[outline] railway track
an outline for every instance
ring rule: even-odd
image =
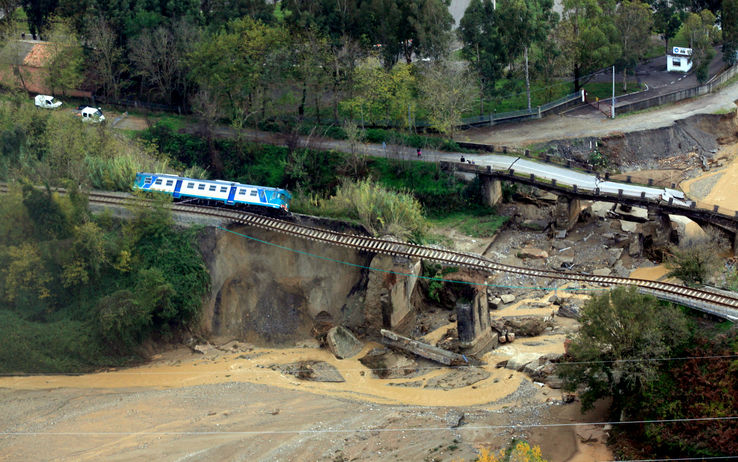
[[[174,212],[198,215],[256,227],[267,230],[327,244],[345,247],[360,251],[417,259],[428,260],[450,266],[464,267],[489,273],[501,272],[569,282],[597,284],[604,286],[635,286],[641,291],[655,296],[659,298],[695,308],[732,321],[738,320],[738,292],[735,297],[723,292],[719,293],[662,282],[639,279],[610,276],[599,276],[579,273],[521,267],[499,263],[478,255],[372,237],[349,234],[306,226],[280,219],[242,211],[195,205],[175,204],[169,206]],[[128,195],[123,194],[92,192],[89,196],[89,202],[102,205],[124,206],[140,203],[140,199],[135,199]],[[5,185],[0,183],[0,194],[8,189]]]
[[[733,321],[738,320],[738,293],[735,298],[724,293],[718,293],[657,281],[609,276],[600,276],[578,273],[526,268],[498,263],[478,255],[365,236],[360,236],[301,225],[284,220],[246,212],[212,207],[172,204],[171,209],[176,212],[186,213],[212,217],[327,244],[345,247],[361,251],[417,259],[429,260],[450,266],[464,267],[490,273],[502,272],[563,281],[599,284],[605,286],[636,286],[643,292],[648,293],[663,299],[693,307]],[[90,194],[90,202],[103,203],[118,203],[130,200],[118,196]]]

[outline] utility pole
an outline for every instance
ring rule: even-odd
[[[615,67],[613,64],[612,69],[612,90],[611,109],[611,118],[615,119]]]

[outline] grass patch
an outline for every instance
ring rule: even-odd
[[[486,238],[491,237],[508,221],[509,217],[497,215],[494,208],[477,207],[467,211],[457,211],[444,216],[438,216],[429,218],[430,223],[436,227],[445,227],[454,228],[465,234],[473,237]]]

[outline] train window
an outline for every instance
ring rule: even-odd
[[[228,188],[224,186],[223,185],[220,189],[220,192],[226,192]]]
[[[189,184],[188,182],[187,188],[190,189],[194,188],[194,183],[190,182]]]
[[[160,185],[162,184],[162,180],[161,179],[157,179],[155,182],[156,185]]]
[[[173,184],[173,180],[167,180],[166,185],[167,186],[171,186]]]
[[[204,184],[199,184],[198,186],[198,190],[204,190],[206,185]]]
[[[151,184],[152,180],[152,178],[150,177],[145,177],[144,182],[144,184],[149,185],[147,184]]]
[[[240,195],[244,195],[246,194],[246,190],[244,189],[240,189],[238,193]]]
[[[216,190],[216,186],[214,185],[212,185],[209,187],[209,191],[214,191]]]
[[[250,196],[257,196],[257,190],[252,190],[250,194]]]

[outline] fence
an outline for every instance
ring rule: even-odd
[[[647,109],[653,107],[676,102],[686,99],[703,95],[713,91],[733,77],[738,73],[738,66],[734,65],[711,79],[708,83],[687,89],[677,91],[643,100],[623,104],[622,106],[616,104],[616,112],[619,114]]]
[[[494,125],[500,123],[519,121],[530,119],[541,118],[544,114],[558,110],[562,110],[583,102],[583,92],[579,91],[570,94],[558,99],[530,109],[525,109],[501,113],[493,113],[485,115],[471,117],[462,119],[462,126],[466,127],[475,126]]]

